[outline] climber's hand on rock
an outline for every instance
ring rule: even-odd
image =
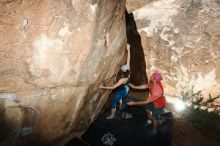
[[[131,45],[127,44],[127,51],[130,51],[130,46]]]

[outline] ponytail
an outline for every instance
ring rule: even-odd
[[[130,74],[130,71],[128,70],[127,69],[125,73],[124,71],[122,75],[124,78],[128,78]]]

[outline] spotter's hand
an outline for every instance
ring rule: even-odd
[[[130,83],[129,82],[129,86],[132,88],[134,88],[134,85]]]
[[[100,89],[104,89],[102,88],[105,86],[101,85],[99,87]]]
[[[126,103],[131,106],[136,104],[134,103],[136,102],[131,102],[133,101]]]

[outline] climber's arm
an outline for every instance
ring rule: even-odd
[[[130,46],[131,45],[127,44],[127,53],[128,51],[127,60],[127,64],[129,71],[130,69]]]

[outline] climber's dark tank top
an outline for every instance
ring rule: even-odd
[[[119,86],[117,89],[121,90],[126,89],[127,86],[128,88],[128,84],[130,80],[130,78],[129,76],[127,82]]]

